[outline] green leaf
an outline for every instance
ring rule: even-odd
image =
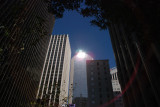
[[[0,52],[4,51],[2,50],[4,49],[0,48]]]

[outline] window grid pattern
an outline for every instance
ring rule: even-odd
[[[113,97],[113,93],[111,81],[111,77],[110,72],[108,60],[88,60],[86,61],[87,65],[87,78],[88,94],[88,102],[89,106],[95,107],[103,105],[105,103],[109,102]],[[110,107],[113,107],[114,105],[115,104],[111,104]]]
[[[54,19],[52,14],[48,13],[48,9],[48,7],[47,9],[48,4],[42,0],[7,0],[5,1],[0,3],[0,26],[4,26],[4,29],[0,29],[0,36],[1,34],[0,43],[0,48],[4,50],[2,52],[0,55],[1,59],[2,59],[0,63],[0,73],[1,71],[0,80],[0,95],[1,93],[0,100],[0,105],[6,107],[4,106],[13,105],[18,107],[21,106],[31,106],[30,102],[34,101],[36,96],[36,92],[38,88],[39,83],[46,52],[47,52],[47,45],[48,47],[50,37],[47,35],[50,35],[52,31],[53,27]],[[37,17],[40,17],[44,19],[44,23],[40,23],[42,24],[43,28],[46,32],[45,36],[41,40],[41,35],[39,31],[36,32],[36,34],[32,32],[32,28],[36,25],[38,21]],[[7,31],[7,35],[3,32],[6,30]],[[34,43],[36,42],[34,41],[39,40],[39,42]]]
[[[48,47],[48,51],[47,52],[45,61],[42,73],[40,82],[39,87],[37,94],[37,98],[44,99],[48,99],[48,105],[53,105],[51,104],[59,103],[59,98],[61,86],[62,76],[64,65],[64,58],[66,45],[66,41],[68,36],[64,35],[53,35],[55,36],[51,36],[50,43]]]

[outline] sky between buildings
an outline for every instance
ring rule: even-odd
[[[89,54],[91,56],[96,60],[107,59],[109,59],[109,63],[111,68],[116,66],[115,62],[114,55],[108,31],[106,30],[99,30],[99,28],[95,26],[91,26],[90,22],[91,18],[81,16],[80,14],[75,11],[66,11],[64,14],[63,18],[59,19],[56,20],[55,23],[52,35],[63,34],[68,34],[71,46],[72,56],[73,57],[78,50],[82,50]]]

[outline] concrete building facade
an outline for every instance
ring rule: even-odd
[[[87,60],[87,78],[88,94],[88,107],[95,107],[102,106],[107,107],[105,106],[110,107],[114,107],[114,102],[110,103],[109,102],[114,98],[113,95],[112,85],[111,81],[111,77],[110,73],[109,64],[108,60]]]
[[[122,92],[121,89],[118,78],[117,72],[117,68],[115,67],[113,68],[111,68],[110,75],[111,73],[112,80],[113,94],[115,99],[114,103],[115,101],[115,107],[123,107],[123,101],[121,93]]]
[[[41,77],[39,87],[37,94],[37,99],[41,99],[42,101],[47,100],[46,104],[45,104],[46,106],[63,105],[67,103],[68,94],[69,78],[70,65],[71,55],[71,51],[70,46],[69,39],[68,35],[53,35],[55,36],[51,36],[50,41],[47,52],[45,60]]]

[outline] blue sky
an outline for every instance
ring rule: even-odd
[[[91,18],[81,16],[80,14],[75,11],[66,11],[64,14],[63,18],[59,19],[56,20],[55,23],[53,31],[52,35],[53,34],[68,34],[69,36],[70,43],[71,45],[72,57],[75,55],[76,51],[81,50],[85,51],[87,53],[92,56],[95,60],[109,59],[109,63],[111,68],[116,66],[115,62],[114,55],[110,39],[109,34],[107,30],[99,30],[99,28],[95,26],[91,26],[90,22]]]

